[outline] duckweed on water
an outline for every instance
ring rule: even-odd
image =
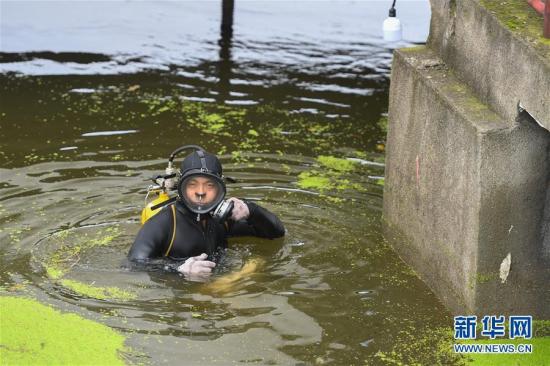
[[[473,341],[466,341],[460,342],[466,344],[531,344],[534,351],[530,354],[455,354],[453,344],[458,343],[454,338],[453,330],[446,328],[438,328],[419,331],[418,327],[413,326],[405,327],[398,335],[392,350],[385,352],[380,351],[376,353],[375,357],[387,365],[453,365],[457,366],[472,365],[490,366],[497,365],[516,365],[523,366],[546,365],[550,357],[550,321],[533,321],[534,338],[528,340],[522,339],[497,339],[493,340],[487,339],[480,339]],[[431,350],[428,352],[417,352],[417,350]]]
[[[81,317],[75,314],[64,314],[30,299],[1,296],[0,301],[1,322],[0,343],[0,359],[3,364],[26,365],[49,365],[58,364],[81,365],[125,365],[120,357],[120,353],[125,351],[124,346],[124,337],[106,326]]]
[[[471,343],[480,344],[513,344],[517,345],[522,344],[528,344],[532,345],[533,351],[532,353],[520,354],[468,354],[470,363],[477,366],[509,365],[522,366],[548,365],[550,358],[550,337],[545,337],[543,338],[533,338],[529,340],[519,339],[512,339],[478,340]],[[471,342],[463,342],[467,344]]]
[[[78,281],[66,279],[62,279],[60,282],[61,285],[72,290],[73,291],[78,294],[97,299],[104,300],[110,299],[127,301],[128,300],[132,300],[137,298],[137,294],[133,292],[128,291],[115,287],[102,287],[90,285]]]
[[[330,178],[324,176],[320,176],[318,172],[314,171],[307,171],[299,174],[298,179],[298,186],[303,189],[313,189],[321,191],[328,190],[332,188],[332,184]]]
[[[104,138],[82,141],[76,141],[64,135],[48,139],[43,146],[25,152],[26,157],[20,156],[18,151],[0,152],[0,159],[11,164],[18,164],[22,161],[29,165],[45,161],[66,161],[91,157],[98,160],[117,161],[164,157],[166,147],[183,143],[196,143],[219,154],[224,154],[237,150],[256,153],[273,153],[273,148],[282,150],[289,154],[303,154],[305,149],[324,155],[333,153],[343,145],[373,151],[381,136],[381,128],[373,121],[373,128],[359,128],[345,115],[327,118],[324,114],[315,115],[292,113],[276,104],[259,104],[252,106],[239,106],[190,100],[186,92],[171,84],[159,89],[133,83],[121,83],[117,85],[94,85],[92,93],[69,93],[54,82],[40,78],[30,78],[26,79],[7,77],[7,88],[21,90],[35,88],[51,91],[38,95],[40,103],[56,106],[55,110],[35,117],[41,121],[40,128],[29,132],[38,139],[48,126],[55,125],[76,135],[93,130],[118,130],[135,129],[151,140],[146,149],[138,140],[138,134],[117,137],[116,140]],[[59,146],[75,145],[77,149],[65,151],[56,151]],[[91,126],[87,130],[82,126]]]
[[[44,263],[47,275],[52,279],[58,279],[64,276],[80,259],[80,255],[91,248],[99,246],[106,246],[113,241],[116,237],[120,235],[120,231],[118,227],[111,227],[99,232],[97,238],[89,238],[86,233],[80,238],[70,238],[75,240],[68,241],[69,231],[64,231],[54,234],[53,238],[59,240],[59,244],[54,252]]]
[[[333,170],[341,172],[349,172],[355,170],[355,162],[346,159],[338,158],[331,156],[326,156],[320,155],[322,156],[317,157],[317,160],[321,165]]]
[[[299,174],[297,183],[300,188],[305,189],[313,189],[320,192],[331,191],[338,191],[349,190],[364,191],[367,189],[359,183],[353,183],[339,174],[336,174],[331,171],[323,171],[311,170]]]
[[[58,246],[54,252],[45,262],[45,267],[48,277],[54,280],[59,280],[59,284],[67,288],[80,295],[102,300],[110,299],[121,300],[131,300],[136,298],[137,294],[115,287],[103,287],[86,284],[78,281],[67,279],[62,279],[79,260],[81,255],[91,248],[100,246],[108,246],[116,237],[120,235],[120,231],[118,227],[110,227],[99,232],[96,238],[88,238],[87,234],[83,234],[82,238],[78,238],[67,230],[56,233],[53,237],[57,242]]]
[[[395,341],[393,349],[387,352],[378,351],[374,356],[385,365],[396,365],[400,366],[411,365],[452,365],[459,366],[466,365],[466,359],[461,355],[454,352],[452,345],[454,341],[452,330],[445,328],[438,328],[421,332],[416,327],[407,327],[399,333]],[[418,350],[424,350],[424,352],[418,352]]]
[[[316,159],[324,169],[320,170],[314,169],[300,173],[298,177],[297,185],[303,189],[312,189],[320,192],[350,190],[364,191],[366,189],[361,183],[352,183],[352,182],[347,175],[354,171],[357,165],[352,161],[331,156],[325,156],[321,155]]]
[[[389,116],[385,115],[378,120],[377,124],[380,129],[386,134],[387,134],[388,124],[388,117]]]

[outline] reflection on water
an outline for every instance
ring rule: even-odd
[[[423,283],[399,259],[382,238],[380,224],[384,165],[383,160],[390,52],[377,33],[388,6],[381,2],[296,2],[235,2],[231,30],[231,2],[225,1],[226,17],[223,22],[220,2],[111,2],[2,2],[2,41],[0,59],[1,140],[0,199],[0,285],[4,292],[24,294],[110,325],[127,336],[136,361],[157,364],[201,364],[250,362],[260,364],[338,364],[379,363],[386,357],[397,360],[419,360],[412,350],[398,347],[404,330],[427,336],[429,329],[450,325],[449,315]],[[255,200],[282,217],[288,232],[284,239],[270,241],[254,238],[233,238],[223,267],[210,283],[189,282],[174,274],[133,272],[124,259],[139,226],[139,215],[149,178],[164,169],[167,155],[178,146],[194,143],[220,155],[226,173],[238,182],[229,186],[229,195]],[[428,19],[427,2],[405,2],[399,12],[402,19]],[[424,41],[428,21],[409,30],[408,41]],[[258,265],[219,287],[224,275],[246,268],[248,262]],[[57,15],[62,7],[65,15],[62,22]]]

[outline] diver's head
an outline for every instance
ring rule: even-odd
[[[219,195],[220,188],[213,179],[207,176],[197,175],[189,177],[184,184],[184,195],[186,201],[192,203],[193,206],[209,206],[213,202],[214,202]]]
[[[183,161],[181,170],[182,174],[178,187],[179,196],[185,206],[194,213],[201,214],[207,213],[213,210],[224,199],[226,192],[226,188],[222,176],[222,168],[221,164],[216,156],[203,150],[197,150],[187,156]]]

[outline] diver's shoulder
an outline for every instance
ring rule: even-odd
[[[147,220],[144,224],[144,226],[157,225],[164,223],[168,223],[171,222],[172,218],[172,214],[170,206],[172,206],[173,205],[169,205],[162,207],[158,212]]]

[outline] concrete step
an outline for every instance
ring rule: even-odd
[[[547,291],[542,291],[549,267],[540,261],[542,249],[541,233],[550,164],[547,154],[550,143],[550,134],[525,114],[511,120],[504,118],[477,97],[475,92],[455,75],[455,71],[427,47],[396,50],[392,67],[386,161],[386,181],[384,193],[384,220],[388,227],[387,236],[403,259],[408,262],[451,310],[456,314],[475,313],[508,313],[521,312],[549,318],[550,309],[545,304]],[[510,253],[512,266],[503,280],[500,270]]]
[[[523,0],[496,1],[492,0],[431,0],[432,18],[428,44],[457,74],[474,92],[482,102],[487,104],[505,119],[514,121],[518,114],[517,107],[519,101],[533,117],[546,129],[550,131],[550,40],[542,37],[543,18]]]

